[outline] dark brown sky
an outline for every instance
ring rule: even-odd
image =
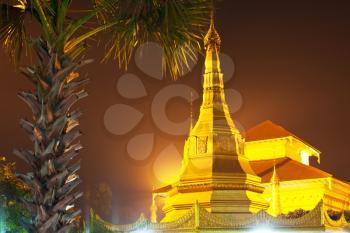
[[[225,87],[237,89],[243,95],[243,107],[233,116],[247,129],[267,119],[274,121],[297,135],[322,151],[320,167],[340,178],[350,181],[349,167],[350,161],[349,144],[350,120],[350,1],[251,1],[243,0],[237,1],[227,0],[219,3],[216,23],[223,40],[222,51],[234,59],[236,71],[234,77]],[[103,64],[96,62],[83,70],[92,80],[87,89],[90,95],[87,99],[82,101],[81,108],[85,114],[81,122],[84,135],[81,140],[85,148],[82,154],[82,174],[84,181],[84,187],[100,182],[108,182],[112,188],[114,212],[112,217],[114,221],[130,221],[136,218],[141,211],[147,212],[150,204],[150,191],[154,182],[152,165],[160,151],[173,141],[181,151],[185,137],[166,135],[155,127],[151,120],[149,106],[155,94],[165,86],[173,84],[170,80],[155,80],[142,73],[132,62],[129,71],[141,78],[149,95],[137,100],[127,100],[116,92],[116,81],[124,72],[118,70],[113,63]],[[15,72],[2,50],[0,56],[0,75],[2,79],[0,86],[0,153],[14,159],[11,152],[14,147],[28,145],[28,141],[18,125],[20,117],[28,116],[29,112],[16,96],[17,90],[29,88],[27,81]],[[128,104],[143,112],[146,118],[131,132],[123,136],[114,136],[105,129],[103,122],[105,111],[112,105],[119,103]],[[126,144],[134,136],[140,133],[152,133],[156,134],[156,147],[151,157],[142,162],[135,162],[126,155]],[[200,91],[200,81],[201,65],[197,65],[193,72],[176,82],[189,85]],[[173,105],[168,109],[170,116],[189,106],[183,101],[173,101]],[[101,57],[100,49],[92,48],[89,56],[97,59]],[[196,100],[195,108],[201,103]],[[121,114],[115,120],[125,117]],[[198,64],[204,63],[202,58]]]

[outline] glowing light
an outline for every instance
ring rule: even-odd
[[[67,205],[66,207],[66,211],[74,207],[74,205]]]
[[[303,150],[300,152],[301,160],[301,162],[306,165],[309,165],[309,159],[310,155],[307,151]]]
[[[66,184],[71,182],[77,179],[78,177],[79,179],[79,176],[75,174],[73,174],[69,176],[68,177],[65,183],[66,183]]]
[[[149,230],[143,229],[145,230],[138,230],[131,232],[134,233],[153,233],[151,232],[153,231]]]
[[[267,226],[261,226],[259,227],[258,227],[248,232],[257,233],[276,233],[276,231],[275,231],[271,228]]]
[[[19,4],[13,6],[13,7],[18,8],[24,11],[25,10],[27,9],[27,5],[28,5],[26,0],[19,0],[18,2]]]
[[[257,227],[250,231],[248,232],[259,233],[283,233],[287,232],[292,233],[297,233],[301,231],[280,230],[276,229],[266,226],[257,226]],[[328,232],[331,233],[343,233],[345,231],[309,231],[307,232],[314,233]]]
[[[155,176],[160,183],[165,184],[170,184],[177,181],[179,178],[181,171],[182,157],[177,149],[175,145],[171,144],[168,146],[160,153],[155,161],[154,166],[154,172]]]

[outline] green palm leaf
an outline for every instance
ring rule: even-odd
[[[205,31],[209,22],[209,14],[212,8],[210,1],[204,0],[170,0],[166,1],[156,0],[98,0],[95,4],[103,4],[106,6],[104,11],[99,14],[103,21],[115,22],[115,24],[108,29],[109,40],[106,46],[107,51],[104,60],[111,58],[118,60],[118,64],[126,68],[130,60],[134,50],[137,46],[149,40],[158,42],[163,49],[163,70],[165,75],[168,69],[171,76],[175,79],[180,76],[184,69],[188,68],[188,61],[196,58],[196,52],[201,52],[200,40],[202,35]]]

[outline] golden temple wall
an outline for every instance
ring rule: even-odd
[[[339,180],[334,178],[328,178],[327,182],[328,184],[327,188],[325,193],[324,202],[326,208],[335,211],[339,211],[341,212],[345,210],[346,211],[350,211],[350,184]]]
[[[281,210],[282,214],[287,214],[296,210],[301,209],[308,211],[314,209],[324,196],[326,192],[328,184],[327,178],[323,178],[321,179],[316,179],[300,180],[280,182],[280,190],[279,188]],[[265,185],[264,197],[267,201],[271,201],[272,193],[272,187],[270,183],[266,184]],[[268,214],[272,212],[271,207],[267,210]]]
[[[292,158],[290,159],[309,165],[306,163],[302,160],[302,152],[310,157],[311,156],[316,156],[318,159],[320,152],[298,139],[292,136],[287,137],[262,140],[245,142],[244,149],[245,155],[250,161],[260,160],[275,159],[285,157]]]

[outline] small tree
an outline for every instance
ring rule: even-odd
[[[2,227],[5,232],[14,233],[27,233],[26,229],[20,223],[24,223],[23,225],[30,223],[30,217],[29,212],[25,209],[18,202],[18,198],[30,198],[28,190],[26,186],[18,179],[16,177],[13,172],[14,168],[14,163],[4,163],[0,166],[0,209],[1,212],[0,216],[2,223]]]

